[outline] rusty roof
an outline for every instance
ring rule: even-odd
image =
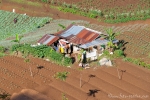
[[[47,34],[43,36],[38,42],[38,43],[46,45],[50,45],[59,39],[59,37],[57,36]]]
[[[69,25],[66,29],[55,34],[55,35],[60,37],[61,38],[67,39],[68,41],[73,43],[76,44],[84,44],[90,42],[94,40],[98,37],[100,36],[98,35],[102,33],[88,28],[83,27],[85,26],[80,26],[74,25],[70,24],[72,25]]]
[[[76,35],[76,37],[71,38],[69,41],[76,44],[84,44],[90,42],[94,40],[98,37],[99,37],[99,34],[86,29],[84,29]]]

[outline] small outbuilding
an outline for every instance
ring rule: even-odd
[[[38,39],[38,44],[41,44],[49,46],[51,45],[59,39],[59,37],[57,36],[52,35],[48,34],[45,34],[39,41]]]

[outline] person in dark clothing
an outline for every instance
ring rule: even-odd
[[[15,18],[14,21],[15,25],[17,22],[17,18]]]
[[[74,53],[73,52],[73,44],[71,42],[70,47],[70,52],[71,50],[70,54]]]
[[[69,49],[69,43],[67,43],[66,46],[66,52],[68,55]]]
[[[86,52],[85,50],[82,54],[82,66],[83,68],[86,63],[87,61],[86,55]]]

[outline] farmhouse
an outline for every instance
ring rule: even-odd
[[[88,50],[87,54],[87,58],[91,58],[91,60],[93,60],[97,59],[97,55],[101,54],[102,52],[105,48],[107,44],[108,40],[101,38],[101,36],[99,36],[103,33],[84,27],[85,26],[74,25],[70,24],[72,25],[69,25],[66,29],[56,33],[53,35],[47,34],[42,37],[38,42],[40,44],[42,44],[46,45],[51,46],[56,50],[58,50],[59,46],[59,45],[64,47],[65,48],[67,44],[73,43],[71,44],[75,45],[73,47],[74,53],[79,53],[81,49],[85,49],[87,52]],[[114,40],[113,43],[117,43],[118,41],[119,40]],[[106,35],[105,33],[104,35]]]

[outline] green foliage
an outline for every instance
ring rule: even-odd
[[[57,52],[50,47],[45,45],[35,46],[37,47],[31,47],[30,44],[16,44],[12,46],[11,50],[12,52],[15,51],[19,51],[26,57],[30,54],[34,56],[35,57],[45,58],[44,57],[48,58],[58,64],[66,66],[70,65],[72,63],[72,59],[70,58],[65,57],[61,54]]]
[[[117,37],[120,33],[119,32],[115,33],[114,33],[112,28],[107,28],[109,29],[105,29],[105,30],[108,35],[107,37],[106,35],[106,39],[110,40],[109,41],[107,44],[110,50],[110,48],[113,48],[114,50],[115,46],[113,42],[114,39],[115,41],[116,35]]]
[[[63,65],[67,66],[72,63],[72,59],[68,58],[69,57],[64,57],[63,64]]]
[[[63,81],[65,81],[67,77],[67,74],[68,76],[69,72],[57,72],[54,76],[54,78],[59,79]]]
[[[74,5],[68,4],[64,2],[61,7],[61,11],[74,13],[75,14],[80,14],[80,15],[92,18],[96,18],[100,19],[98,18],[104,19],[104,22],[109,23],[122,23],[130,21],[139,20],[145,20],[150,18],[150,17],[149,0],[146,0],[144,5],[146,5],[144,8],[143,3],[144,2],[141,2],[143,0],[141,0],[138,2],[136,2],[140,4],[132,4],[132,7],[130,4],[126,6],[118,6],[112,7],[111,5],[111,9],[108,5],[110,4],[104,4],[102,9],[100,10],[97,9],[102,7],[100,7],[101,4],[96,1],[97,0],[91,2],[91,1],[88,0],[84,2],[80,2],[76,5],[72,4]],[[84,5],[86,4],[86,6],[82,6]],[[139,3],[140,1],[141,3]],[[87,8],[88,6],[88,10]]]
[[[26,59],[23,61],[27,62],[30,62],[30,59]]]
[[[109,51],[108,50],[104,50],[103,53],[103,55],[107,56],[110,55]]]
[[[37,29],[38,27],[42,27],[45,24],[51,20],[51,18],[47,17],[31,17],[27,15],[20,14],[6,11],[0,10],[0,17],[1,15],[0,20],[1,24],[0,25],[0,40],[3,40],[9,37],[17,35],[15,34],[18,33],[18,35],[27,33]],[[13,21],[15,17],[16,18],[18,19],[17,22],[18,23],[14,23]],[[17,41],[15,40],[15,42],[19,42]]]
[[[84,49],[81,49],[80,51],[81,55],[84,51]]]
[[[3,52],[5,51],[5,48],[1,46],[0,47],[0,52],[4,53]]]
[[[52,49],[51,48],[49,55],[50,59],[54,61],[55,61],[55,63],[62,65],[64,65],[63,62],[64,64],[63,57],[64,59],[63,55],[57,52]],[[69,64],[69,63],[68,62],[68,64]]]
[[[130,11],[132,12],[125,12],[127,13],[123,12],[119,12],[118,11],[117,17],[116,15],[114,18],[109,17],[105,17],[105,22],[110,23],[122,23],[130,21],[139,20],[145,20],[150,18],[149,14],[150,10],[150,9],[144,9],[146,10],[142,10],[138,11],[140,10],[135,10],[135,12]],[[108,14],[109,15],[104,15],[107,16],[112,16]],[[117,12],[112,13],[114,14],[117,13]]]
[[[16,34],[16,39],[11,41],[14,42],[20,43],[20,42],[23,37],[24,36],[20,36],[19,38],[19,34]]]
[[[0,57],[6,56],[5,55],[5,54],[1,52],[0,53]]]
[[[123,57],[124,56],[124,52],[121,50],[115,50],[114,53],[115,57]]]
[[[18,44],[16,44],[12,46],[11,49],[12,52],[17,51],[18,51],[18,48],[22,45]]]
[[[60,24],[58,24],[62,29],[66,29],[66,27],[64,25]]]
[[[5,52],[4,54],[5,51],[5,48],[1,46],[0,47],[0,57],[1,57],[5,56]]]
[[[139,59],[137,59],[125,57],[123,60],[126,61],[130,62],[143,67],[150,69],[150,64],[147,63]]]
[[[99,59],[103,59],[101,58],[105,57],[111,60],[116,58],[123,57],[124,57],[124,52],[121,50],[115,50],[113,54],[109,54],[111,53],[107,50],[104,50],[102,55],[97,58]]]
[[[113,41],[117,35],[118,36],[120,33],[119,32],[115,33],[114,33],[112,28],[107,28],[109,29],[105,29],[105,30],[108,35],[108,37],[106,37],[109,41]]]
[[[126,58],[123,58],[124,61],[132,62],[132,58],[124,57]]]
[[[68,100],[68,98],[66,98],[66,96],[63,92],[62,95],[62,100]]]
[[[46,2],[47,4],[48,0],[41,0],[42,2]]]

